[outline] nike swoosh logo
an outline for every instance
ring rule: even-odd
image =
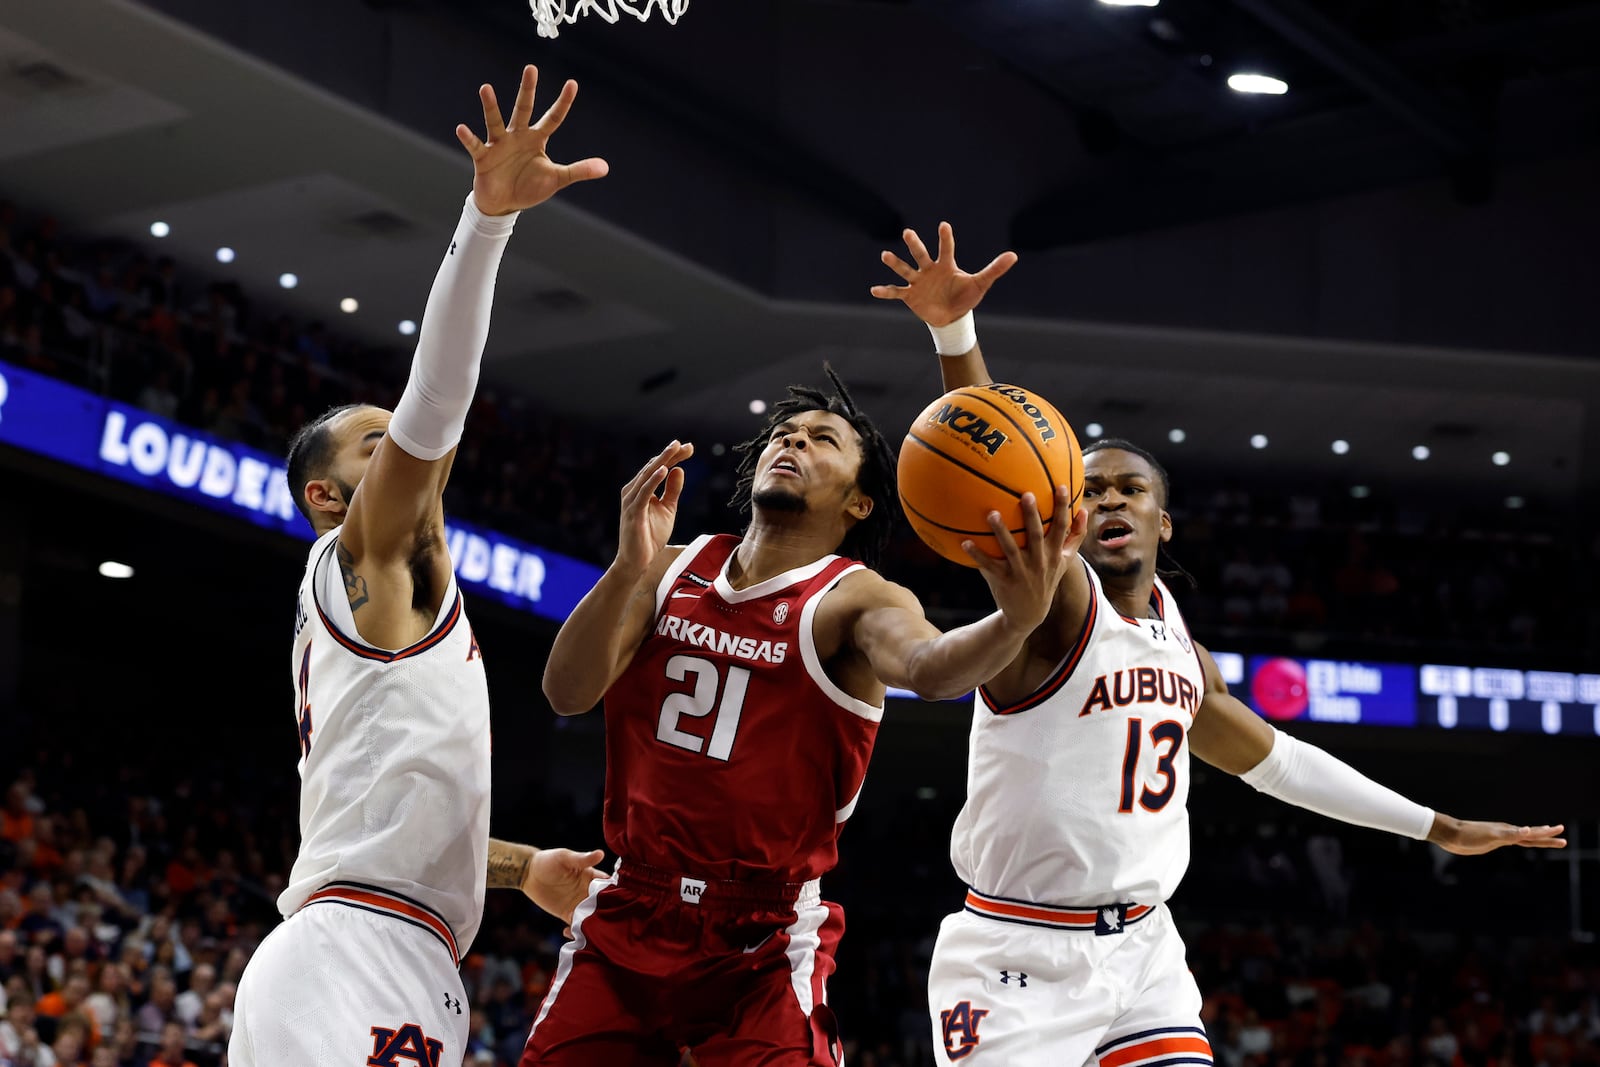
[[[698,598],[703,594],[697,591],[688,592],[680,591],[676,591],[672,593],[670,598]]]
[[[742,949],[743,954],[751,954],[757,951],[769,941],[774,934],[770,933],[768,935],[755,945]]]

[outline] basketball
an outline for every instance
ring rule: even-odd
[[[976,566],[960,546],[968,539],[991,558],[1004,556],[985,516],[997,510],[1020,545],[1026,542],[1020,498],[1032,491],[1046,531],[1054,520],[1054,486],[1067,486],[1072,510],[1062,518],[1069,523],[1081,500],[1084,458],[1073,430],[1051,403],[1016,385],[995,383],[952,390],[925,408],[909,429],[898,456],[898,489],[904,512],[917,535],[940,556],[964,566]]]

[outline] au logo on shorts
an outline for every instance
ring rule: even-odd
[[[407,1061],[415,1067],[440,1067],[443,1042],[426,1036],[417,1024],[407,1023],[396,1029],[375,1026],[371,1028],[371,1035],[374,1041],[374,1052],[366,1061],[368,1067],[401,1067],[401,1061]]]
[[[985,1009],[973,1009],[968,1001],[961,1001],[954,1008],[940,1012],[945,1048],[948,1058],[953,1061],[963,1059],[975,1051],[980,1041],[979,1023],[990,1012]]]

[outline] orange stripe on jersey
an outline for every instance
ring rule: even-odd
[[[1072,648],[1054,673],[1031,695],[1012,705],[1002,706],[996,702],[985,687],[980,687],[979,693],[989,710],[998,715],[1009,715],[1036,707],[1054,694],[1068,681],[1087,650],[1098,615],[1098,596],[1091,596],[1089,607],[1083,627]]]
[[[432,632],[417,643],[395,652],[389,652],[361,644],[343,633],[315,600],[317,611],[325,627],[336,642],[349,651],[361,657],[387,663],[411,657],[422,653],[438,644],[449,634],[461,617],[463,605],[459,589],[447,618]]]
[[[348,885],[335,884],[312,894],[303,906],[321,902],[341,902],[395,916],[423,926],[431,931],[444,942],[456,966],[460,965],[459,952],[453,933],[441,918],[425,908],[398,895],[374,888],[358,888]]]
[[[971,910],[998,917],[1091,928],[1096,925],[1099,909],[1062,908],[989,898],[969,889],[965,904]],[[1127,909],[1125,920],[1131,922],[1146,915],[1152,908],[1147,905],[1132,905]]]
[[[1159,1056],[1169,1056],[1184,1053],[1202,1054],[1208,1057],[1212,1056],[1212,1050],[1206,1038],[1196,1036],[1174,1036],[1154,1039],[1108,1053],[1098,1058],[1099,1067],[1116,1067]]]

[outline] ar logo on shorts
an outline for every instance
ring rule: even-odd
[[[368,1067],[400,1067],[399,1060],[409,1060],[418,1067],[440,1067],[442,1042],[424,1035],[417,1024],[407,1023],[396,1029],[373,1026],[370,1031],[374,1041],[374,1052],[366,1061]]]
[[[972,1008],[969,1001],[961,1001],[953,1009],[940,1011],[946,1054],[951,1061],[963,1059],[975,1051],[980,1041],[978,1030],[982,1018],[989,1014],[989,1010]]]

